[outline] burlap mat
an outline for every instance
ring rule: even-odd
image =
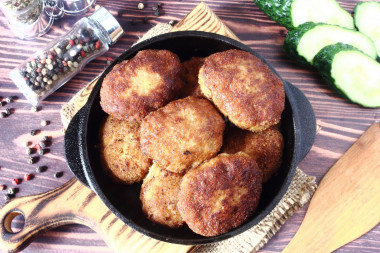
[[[277,206],[258,224],[247,231],[241,234],[220,242],[208,245],[199,246],[193,249],[192,252],[202,253],[227,252],[231,253],[236,252],[242,253],[255,252],[262,248],[269,240],[281,227],[289,217],[302,206],[309,201],[315,191],[317,186],[314,177],[310,177],[301,170],[298,167],[288,190]],[[85,87],[80,91],[66,104],[61,108],[61,117],[64,127],[67,127],[71,119],[80,108],[82,107],[96,82],[93,82]],[[167,24],[158,24],[141,37],[137,42],[168,32],[173,28]]]

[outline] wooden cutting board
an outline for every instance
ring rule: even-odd
[[[376,122],[367,130],[327,173],[322,180],[310,203],[308,210],[302,223],[296,235],[282,253],[291,252],[331,252],[352,241],[366,233],[374,227],[380,222],[380,122]]]
[[[60,226],[73,223],[86,225],[99,233],[108,245],[112,248],[114,252],[137,252],[141,253],[176,252],[189,252],[194,246],[179,245],[167,243],[150,238],[139,233],[127,226],[120,220],[107,208],[96,194],[74,178],[62,186],[51,191],[37,195],[18,198],[11,201],[4,206],[0,211],[0,218],[4,226],[0,226],[0,243],[2,250],[10,252],[17,252],[27,247],[38,234],[47,230]],[[207,5],[201,2],[181,21],[171,31],[194,30],[212,32],[238,39],[211,10]],[[23,229],[17,233],[12,233],[11,223],[15,216],[22,214],[25,216],[25,224]],[[87,100],[87,96],[96,82],[95,80],[81,95],[82,99],[78,105],[81,108]]]

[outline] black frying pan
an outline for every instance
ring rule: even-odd
[[[129,186],[114,183],[110,178],[105,175],[101,167],[99,151],[97,147],[100,142],[98,135],[101,119],[106,116],[100,106],[99,92],[103,79],[107,73],[111,71],[114,65],[126,59],[132,58],[138,51],[146,49],[167,49],[179,55],[182,62],[194,56],[204,57],[216,52],[224,51],[230,49],[240,49],[250,52],[267,64],[263,58],[251,49],[238,41],[222,36],[210,33],[191,31],[164,34],[142,42],[130,48],[116,59],[102,74],[92,92],[86,104],[73,118],[67,130],[65,137],[65,154],[70,168],[78,179],[93,190],[113,213],[130,227],[150,237],[167,242],[193,245],[211,243],[226,239],[243,232],[259,222],[273,209],[283,196],[288,188],[299,162],[309,151],[314,141],[316,130],[315,117],[310,103],[300,90],[291,84],[284,81],[286,96],[285,110],[282,115],[282,131],[285,143],[283,163],[277,174],[263,186],[263,191],[259,206],[253,216],[243,225],[224,234],[212,237],[204,237],[193,232],[186,226],[176,229],[169,228],[150,222],[142,212],[139,194],[141,184],[136,184]],[[278,75],[276,71],[269,66],[273,72]]]

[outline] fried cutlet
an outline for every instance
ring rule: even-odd
[[[247,154],[256,161],[259,167],[263,172],[263,182],[267,182],[276,171],[280,168],[282,161],[282,157],[284,145],[284,140],[280,131],[274,126],[273,127],[257,133],[237,128],[229,129],[226,134],[222,150],[222,152],[232,154],[241,151]]]
[[[280,78],[270,70],[271,69],[255,56],[247,52],[240,50],[233,49],[213,54],[206,58],[204,63],[199,73],[199,83],[203,94],[208,98],[213,101],[220,111],[233,123],[240,128],[255,131],[261,131],[279,122],[284,109],[285,99],[285,94],[283,84]]]
[[[142,186],[141,185],[140,199],[142,203],[142,208],[149,220],[166,226],[173,227],[173,228],[182,226],[184,222],[178,211],[177,206],[179,187],[183,175],[171,172],[161,168],[154,163],[151,167],[148,174],[144,180]]]
[[[165,50],[141,50],[132,59],[119,63],[104,78],[100,92],[101,104],[103,110],[110,115],[121,120],[125,120],[139,122],[150,112],[155,110],[163,106],[171,100],[182,86],[183,82],[181,76],[181,64],[177,55],[171,51]]]
[[[140,128],[138,124],[133,123],[116,119],[111,116],[107,116],[103,123],[100,133],[101,145],[100,144],[103,166],[102,166],[111,177],[117,181],[129,184],[142,181],[148,172],[152,162],[150,158],[143,154],[140,148],[139,133]]]
[[[188,169],[195,167],[205,160],[211,158],[220,150],[223,140],[223,133],[225,126],[224,120],[213,105],[206,99],[190,97],[173,101],[158,110],[151,113],[145,117],[142,123],[140,140],[142,151],[151,158],[161,167],[173,172],[180,173]]]
[[[201,57],[192,57],[191,59],[182,63],[184,85],[181,90],[180,92],[180,96],[183,97],[189,96],[200,97],[204,97],[201,90],[199,85],[198,78],[199,71],[203,64],[205,58]]]
[[[184,176],[180,185],[177,207],[182,217],[189,227],[194,232],[204,236],[214,236],[219,235],[239,226],[247,220],[254,212],[259,202],[262,188],[262,173],[256,162],[245,153],[241,152],[236,154],[221,154],[205,162],[198,167],[190,170]]]

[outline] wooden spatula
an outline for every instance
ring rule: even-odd
[[[380,122],[376,122],[371,126],[325,175],[313,197],[304,219],[298,231],[295,236],[283,252],[331,252],[366,233],[380,222]]]

